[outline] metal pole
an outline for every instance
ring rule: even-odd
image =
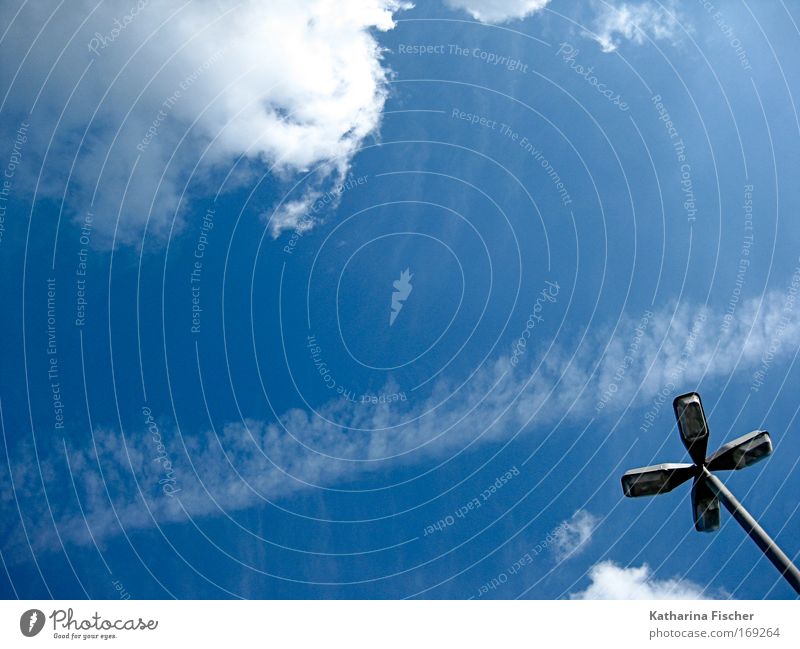
[[[713,492],[759,547],[797,593],[800,594],[800,571],[735,497],[719,479],[703,465],[702,472]]]

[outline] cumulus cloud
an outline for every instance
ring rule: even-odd
[[[663,5],[648,1],[638,4],[622,3],[618,5],[605,2],[597,6],[598,10],[590,31],[583,34],[597,41],[604,52],[614,52],[625,39],[641,46],[649,39],[674,41],[680,33],[680,27],[675,9],[671,4]]]
[[[551,0],[444,0],[450,8],[465,10],[475,19],[485,23],[497,24],[522,19],[544,8]]]
[[[689,600],[706,599],[703,587],[689,580],[678,578],[659,580],[654,578],[648,565],[624,568],[611,561],[605,561],[594,565],[590,570],[589,575],[591,582],[587,589],[570,595],[571,599],[596,600],[649,600],[658,599]]]
[[[555,533],[554,548],[556,560],[560,561],[571,557],[581,552],[588,544],[594,531],[598,524],[599,519],[588,511],[579,508],[572,516],[558,527]]]
[[[481,367],[463,388],[439,380],[426,399],[365,407],[347,400],[332,401],[313,412],[292,408],[276,421],[247,420],[181,439],[170,421],[159,422],[155,435],[146,427],[123,436],[118,430],[95,430],[93,440],[74,441],[54,455],[37,457],[29,446],[10,450],[13,479],[0,467],[0,490],[13,508],[12,493],[21,495],[24,517],[40,547],[58,547],[42,488],[42,481],[32,467],[42,466],[48,493],[72,492],[72,479],[81,504],[73,497],[59,500],[52,513],[62,539],[78,543],[99,540],[120,533],[120,523],[129,530],[196,516],[223,514],[320,486],[330,487],[401,462],[423,462],[444,457],[465,447],[500,441],[552,425],[561,415],[573,420],[619,413],[628,408],[647,408],[642,426],[651,425],[677,392],[715,378],[738,374],[756,390],[759,377],[797,350],[800,328],[792,293],[771,292],[760,298],[742,301],[733,314],[689,304],[673,305],[623,318],[609,344],[609,330],[596,332],[577,350],[556,344],[544,357],[531,349],[516,368],[505,355]],[[558,534],[561,557],[581,550],[589,540],[597,522],[593,515],[579,510]],[[0,538],[8,548],[12,535],[27,548],[16,521],[8,516],[0,525]]]
[[[3,111],[9,129],[32,111],[28,155],[32,187],[41,164],[45,165],[39,190],[56,199],[64,195],[77,211],[93,210],[100,235],[110,236],[117,226],[117,240],[137,242],[146,221],[152,231],[164,234],[185,205],[184,189],[192,173],[196,182],[190,187],[207,186],[207,175],[223,167],[222,177],[236,163],[230,183],[244,182],[251,173],[285,179],[296,173],[316,169],[310,190],[290,200],[303,201],[324,189],[327,179],[341,180],[358,146],[378,129],[386,94],[387,74],[373,30],[391,30],[394,13],[405,6],[397,0],[310,0],[302,2],[291,0],[199,0],[181,5],[164,0],[143,0],[129,3],[79,0],[57,6],[53,3],[25,3],[16,16],[16,3],[3,3],[0,18],[10,28],[0,47],[0,78],[9,92]]]

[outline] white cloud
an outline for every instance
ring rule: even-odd
[[[341,168],[336,174],[317,174],[317,180],[304,190],[300,198],[288,200],[277,205],[269,212],[263,215],[268,220],[273,237],[277,237],[285,230],[292,230],[302,234],[313,228],[326,209],[334,209],[339,203],[342,194],[349,188],[358,183],[358,179],[351,177],[345,178],[345,168]],[[324,191],[318,188],[327,180],[330,188]]]
[[[46,155],[45,192],[60,199],[73,157],[76,163],[68,193],[69,205],[88,210],[93,194],[97,227],[106,238],[112,234],[119,211],[118,240],[136,242],[149,215],[150,231],[167,232],[191,171],[199,164],[199,182],[209,194],[206,174],[213,168],[228,168],[241,157],[233,182],[244,180],[258,168],[259,177],[268,169],[281,177],[319,167],[314,192],[324,186],[326,177],[342,178],[357,147],[378,128],[386,94],[387,70],[382,66],[381,52],[371,30],[390,30],[401,3],[394,0],[309,0],[301,2],[294,0],[200,0],[182,5],[163,0],[123,3],[76,0],[53,10],[52,3],[26,3],[12,23],[16,4],[3,3],[0,19],[11,27],[0,49],[0,78],[10,91],[5,114],[26,115],[36,99],[27,153],[34,179]],[[32,36],[42,29],[42,34],[24,61]],[[119,205],[126,186],[128,190],[124,205]]]
[[[560,525],[555,532],[554,549],[556,560],[560,561],[571,557],[581,552],[587,545],[599,521],[597,517],[585,510],[579,509],[571,517]]]
[[[603,1],[598,7],[598,13],[593,22],[591,30],[584,33],[598,42],[604,52],[614,52],[625,39],[639,45],[644,44],[648,39],[673,41],[680,35],[680,27],[675,8],[670,4],[663,5],[647,1],[639,4],[622,3],[617,6]]]
[[[706,599],[703,587],[689,580],[678,578],[658,580],[653,577],[647,564],[637,567],[624,568],[611,561],[604,561],[593,566],[589,573],[591,583],[586,590],[569,595],[573,599],[596,600],[649,600],[658,599],[689,600]]]
[[[465,10],[475,19],[485,23],[502,23],[524,18],[544,8],[551,0],[445,0],[446,4],[452,8]]]
[[[422,462],[442,458],[469,445],[503,440],[551,425],[563,415],[574,421],[640,407],[654,413],[653,403],[661,403],[660,416],[667,417],[668,401],[677,393],[706,381],[736,375],[751,382],[755,371],[768,370],[797,351],[800,334],[800,321],[788,294],[772,292],[761,298],[742,301],[728,325],[721,329],[724,314],[705,307],[668,305],[650,314],[645,328],[639,318],[623,318],[603,357],[597,355],[607,345],[608,329],[590,336],[577,351],[557,344],[543,358],[530,349],[526,364],[513,369],[507,355],[483,366],[461,390],[441,380],[428,397],[412,403],[379,404],[369,408],[343,399],[319,407],[316,414],[294,408],[273,422],[250,420],[228,424],[221,430],[180,437],[168,420],[159,425],[179,493],[175,498],[163,495],[160,480],[166,479],[163,461],[156,462],[156,444],[146,430],[126,431],[125,443],[117,430],[95,430],[98,460],[91,444],[69,447],[71,469],[93,536],[99,540],[120,533],[116,515],[130,531],[167,522],[186,520],[186,515],[201,516],[231,512],[319,486],[330,487],[401,462]],[[37,472],[29,470],[40,461],[50,493],[73,490],[62,455],[36,458],[29,446],[10,450],[16,492],[23,496],[24,515],[40,547],[54,547],[56,542]],[[59,500],[54,516],[63,539],[79,543],[91,540],[74,499]],[[565,555],[585,547],[597,522],[591,514],[578,511],[563,532],[559,552]],[[0,539],[6,539],[18,525],[10,516],[1,524]],[[0,494],[12,493],[7,474],[0,468]],[[110,485],[115,513],[106,495],[104,482]],[[602,402],[611,384],[616,386],[611,397]],[[398,386],[388,386],[385,392],[395,392]]]
[[[264,217],[268,219],[273,237],[278,237],[284,230],[293,230],[302,234],[313,228],[314,222],[310,215],[314,201],[316,202],[319,192],[308,192],[302,198],[288,201],[278,206],[270,213],[265,213]]]

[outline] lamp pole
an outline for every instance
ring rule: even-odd
[[[722,446],[714,453],[706,457],[709,431],[699,394],[692,392],[676,397],[673,406],[682,442],[688,451],[694,464],[663,464],[630,470],[622,476],[623,493],[628,497],[652,496],[667,492],[693,478],[691,497],[695,528],[702,532],[715,532],[720,526],[720,502],[723,504],[796,592],[800,595],[800,571],[713,472],[720,470],[739,470],[760,461],[772,453],[772,444],[768,431],[754,431]]]
[[[720,479],[703,466],[702,472],[714,494],[758,546],[796,592],[800,593],[800,571],[787,556],[730,491]]]

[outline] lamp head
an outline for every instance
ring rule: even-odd
[[[768,456],[772,453],[772,444],[768,431],[753,431],[722,446],[708,458],[707,465],[710,471],[723,470],[737,470],[752,465]]]
[[[696,475],[697,469],[693,464],[662,464],[629,470],[623,475],[621,481],[624,494],[628,497],[652,496],[668,492]]]
[[[702,532],[714,532],[718,530],[720,526],[720,504],[719,500],[711,490],[707,483],[706,479],[698,476],[693,485],[691,497],[694,522],[696,530]]]
[[[673,406],[681,438],[694,463],[699,466],[704,464],[708,441],[708,427],[699,393],[691,392],[674,398]]]

